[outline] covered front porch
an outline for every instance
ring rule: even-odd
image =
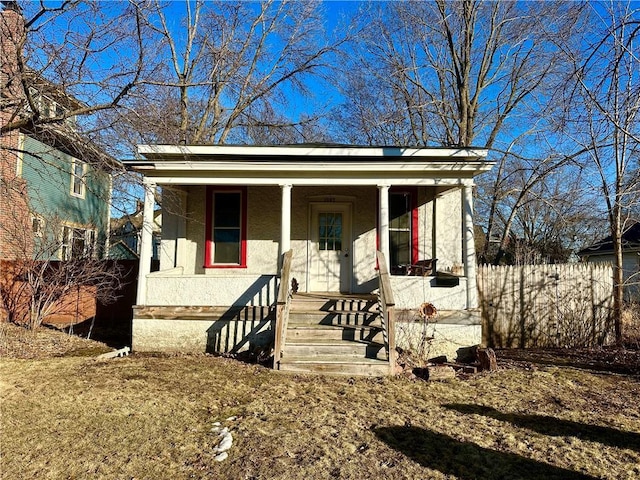
[[[138,350],[171,349],[169,335],[182,338],[173,349],[185,351],[236,351],[253,348],[257,341],[234,340],[246,330],[268,343],[273,335],[278,292],[287,287],[299,292],[332,292],[346,294],[376,294],[379,290],[379,261],[375,251],[382,253],[400,321],[413,322],[417,308],[424,302],[433,303],[450,323],[478,323],[473,230],[472,176],[491,167],[483,158],[486,152],[466,149],[380,149],[353,147],[212,147],[140,146],[140,152],[147,159],[130,163],[130,167],[145,175],[145,206],[138,294],[133,327],[133,348]],[[230,343],[211,345],[211,338],[203,324],[194,330],[196,319],[179,318],[177,311],[162,320],[160,312],[182,307],[187,310],[201,308],[218,311],[218,321],[235,323],[226,327]],[[163,220],[160,271],[150,274],[151,220],[158,187],[162,192]],[[280,277],[284,252],[292,251],[289,283],[281,286]],[[247,330],[248,322],[258,322]]]

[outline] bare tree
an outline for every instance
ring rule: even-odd
[[[7,114],[0,128],[0,135],[19,129],[33,130],[39,127],[64,125],[66,121],[116,107],[137,84],[146,72],[145,54],[147,49],[141,19],[143,15],[139,4],[132,2],[107,4],[74,0],[66,0],[52,7],[44,2],[19,4],[9,1],[2,2],[5,10],[16,11],[17,15],[2,14],[1,18],[3,37],[3,63],[0,89],[4,92],[0,101],[0,110]],[[60,103],[61,109],[51,109],[50,103],[41,101],[42,95]],[[122,52],[127,52],[127,61],[122,61]],[[90,128],[90,124],[80,125]]]
[[[179,29],[168,20],[178,6],[156,3],[154,12],[146,17],[147,24],[154,32],[161,55],[166,58],[165,67],[153,78],[145,78],[143,89],[128,104],[128,111],[119,119],[137,134],[131,142],[144,141],[175,143],[210,144],[260,140],[277,142],[288,139],[299,140],[305,132],[305,124],[315,122],[315,116],[300,116],[295,113],[295,100],[313,95],[314,87],[326,72],[332,55],[344,40],[327,41],[322,26],[321,7],[319,3],[270,0],[258,3],[240,2],[206,2],[200,1],[184,3],[184,23]]]
[[[580,159],[589,180],[584,187],[597,193],[607,218],[615,255],[614,272],[614,312],[616,341],[622,342],[621,314],[623,303],[624,276],[623,267],[622,234],[628,226],[627,220],[638,199],[638,183],[633,171],[637,166],[640,143],[640,65],[638,44],[640,28],[640,10],[631,2],[613,2],[593,7],[595,21],[591,30],[578,40],[582,43],[577,46],[568,42],[563,44],[564,51],[574,67],[566,89],[561,92],[568,115],[563,118],[562,131],[584,152]]]
[[[74,0],[65,0],[57,3],[3,1],[0,14],[0,28],[2,44],[0,51],[0,156],[2,160],[1,180],[3,189],[0,210],[19,203],[25,185],[15,168],[19,157],[27,153],[38,155],[35,151],[26,152],[18,140],[21,133],[41,141],[50,151],[59,150],[67,153],[96,169],[117,172],[121,178],[125,170],[112,156],[122,153],[121,142],[107,136],[108,131],[97,117],[97,113],[118,108],[122,102],[139,84],[142,78],[152,76],[157,64],[150,63],[149,51],[154,47],[149,43],[150,33],[143,21],[146,16],[146,4],[139,2],[105,2]],[[40,152],[43,165],[47,162],[48,152]],[[115,190],[119,194],[129,195],[128,190]],[[102,201],[109,202],[114,198],[105,196]]]
[[[20,212],[16,212],[16,223],[4,222],[0,227],[5,238],[10,238],[15,250],[22,249],[23,253],[18,258],[11,260],[1,260],[3,273],[0,277],[0,306],[5,312],[7,320],[34,329],[38,328],[48,316],[68,311],[70,302],[74,302],[81,296],[87,296],[103,304],[109,304],[117,299],[117,293],[121,287],[122,269],[115,263],[100,259],[96,250],[97,242],[95,238],[89,239],[84,236],[74,235],[73,229],[69,229],[69,235],[59,234],[64,230],[62,221],[53,215],[45,219],[41,214],[33,214],[33,227],[23,228]]]
[[[498,253],[503,256],[505,263],[519,265],[549,263],[561,263],[577,259],[577,251],[582,247],[592,243],[603,236],[602,221],[597,210],[593,208],[595,197],[584,189],[585,179],[579,169],[565,167],[556,170],[545,176],[543,181],[533,182],[524,194],[513,194],[501,199],[497,213],[501,224],[511,224],[510,230],[511,234],[504,245],[501,238],[487,247],[483,245],[479,251],[489,251],[490,257],[497,258]],[[528,184],[527,180],[522,178],[513,181],[513,185]],[[519,208],[513,208],[512,202],[519,202]],[[526,170],[519,175],[528,174]],[[484,193],[481,189],[480,196]]]
[[[411,145],[485,146],[492,149],[512,116],[525,113],[518,108],[541,87],[556,65],[553,46],[543,32],[552,29],[548,24],[544,30],[537,29],[542,23],[553,24],[556,30],[569,29],[574,14],[567,18],[563,7],[554,4],[533,6],[511,2],[488,2],[467,0],[458,2],[439,0],[435,2],[395,2],[381,6],[377,13],[369,13],[371,27],[361,38],[361,50],[348,71],[357,72],[355,77],[347,76],[349,101],[354,106],[362,105],[361,115],[369,115],[372,102],[368,91],[363,91],[357,86],[372,83],[375,95],[381,84],[390,99],[382,99],[383,105],[378,107],[380,116],[362,123],[363,135],[382,126],[392,115],[393,111],[401,112]],[[353,108],[350,114],[358,114]]]
[[[509,238],[516,212],[527,199],[527,194],[549,174],[566,164],[570,160],[558,152],[558,139],[546,134],[552,129],[548,118],[554,114],[547,93],[558,86],[559,72],[566,71],[555,40],[571,34],[579,23],[584,5],[547,2],[478,1],[474,0],[453,1],[438,0],[434,2],[396,2],[381,4],[376,14],[370,14],[370,27],[361,38],[359,53],[347,70],[344,94],[348,101],[339,117],[349,130],[348,141],[358,138],[377,144],[476,146],[492,149],[490,155],[498,164],[483,187],[486,197],[479,199],[489,237],[499,230],[503,251]],[[504,201],[510,205],[511,211],[505,216]]]

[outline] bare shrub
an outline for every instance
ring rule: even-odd
[[[65,311],[69,297],[80,290],[84,290],[102,304],[109,304],[117,299],[116,293],[120,287],[121,271],[117,263],[96,259],[78,258],[67,261],[48,261],[24,259],[3,263],[3,274],[0,280],[0,298],[8,321],[34,330],[42,324],[46,317]]]
[[[622,323],[624,335],[623,336],[623,345],[627,347],[627,348],[640,349],[640,303],[627,303],[622,312]]]

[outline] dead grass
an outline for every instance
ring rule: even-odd
[[[93,356],[111,351],[111,348],[102,343],[67,334],[55,328],[43,326],[33,331],[11,323],[0,322],[0,357],[28,359],[37,359],[66,356]]]
[[[441,383],[417,381],[402,378],[373,379],[287,375],[229,359],[206,356],[133,356],[110,360],[73,357],[32,360],[5,358],[0,363],[1,426],[2,450],[0,468],[2,479],[120,478],[151,479],[322,479],[333,478],[356,479],[381,478],[405,479],[484,478],[564,479],[581,478],[630,479],[640,477],[640,383],[638,377],[598,373],[567,367],[510,368]],[[216,463],[213,450],[217,439],[211,429],[216,420],[231,429],[234,441],[227,460]]]

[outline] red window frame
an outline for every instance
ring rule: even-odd
[[[247,248],[247,187],[225,186],[208,186],[206,190],[205,245],[205,268],[247,268],[246,256]],[[241,197],[241,205],[240,260],[240,264],[216,264],[213,260],[214,249],[213,232],[213,198],[216,192],[223,192],[227,193],[234,192],[240,193]]]
[[[389,194],[408,193],[411,198],[411,263],[416,265],[419,260],[419,238],[418,225],[419,221],[418,200],[418,187],[398,187],[390,187]],[[376,214],[376,249],[379,249],[380,241],[379,216],[377,212]],[[380,211],[380,201],[378,195],[376,204],[377,208],[376,212]],[[378,263],[376,258],[376,271],[378,268]]]

